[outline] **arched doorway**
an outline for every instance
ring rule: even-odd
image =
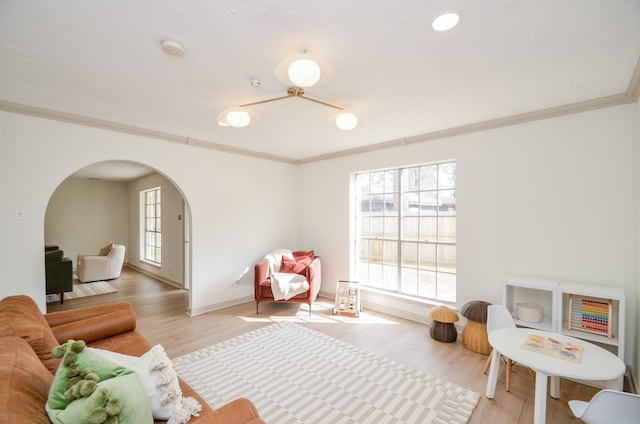
[[[44,236],[45,244],[54,244],[65,250],[64,254],[73,260],[75,270],[77,254],[96,252],[109,241],[128,246],[125,262],[133,268],[180,288],[190,289],[191,285],[190,209],[183,193],[174,181],[160,171],[142,163],[129,161],[110,160],[89,165],[72,174],[59,185],[49,199],[45,215]],[[161,192],[158,241],[161,254],[152,260],[145,256],[145,225],[144,218],[145,206],[141,202],[142,193],[154,188]]]

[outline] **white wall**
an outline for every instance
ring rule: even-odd
[[[636,357],[634,363],[635,379],[636,384],[640,384],[640,328],[638,328],[637,333]],[[639,148],[638,150],[639,154],[638,159],[638,163],[640,163],[640,102],[636,103],[637,124],[638,136],[637,140]],[[636,305],[640,305],[640,273],[639,271],[636,280],[637,287],[636,298]],[[640,320],[640,312],[637,307],[633,312],[634,314],[634,320],[637,324]],[[638,238],[639,244],[637,261],[640,265],[640,225],[638,227]],[[638,222],[640,223],[640,206],[638,212]],[[639,196],[639,203],[640,201],[640,183],[638,184]],[[638,174],[638,178],[640,178],[640,171]],[[640,387],[636,387],[637,390],[640,390]]]
[[[295,166],[131,135],[0,111],[0,120],[2,153],[0,157],[0,232],[7,241],[0,246],[0,266],[4,273],[0,287],[0,298],[14,294],[25,294],[34,298],[41,309],[45,310],[44,262],[43,257],[45,211],[53,192],[70,174],[87,165],[106,160],[130,160],[149,165],[171,179],[182,192],[192,211],[192,268],[191,313],[197,313],[236,302],[253,299],[253,264],[269,250],[279,246],[295,245],[298,240],[297,177],[299,169]],[[25,219],[15,220],[15,208],[23,208]]]
[[[128,196],[129,212],[128,216],[129,230],[129,263],[135,267],[139,268],[178,287],[184,287],[184,204],[181,193],[175,187],[173,183],[160,174],[153,174],[128,183]],[[141,261],[140,246],[141,233],[140,218],[140,191],[161,187],[161,203],[162,235],[161,266],[157,266]]]
[[[470,300],[480,299],[500,304],[502,279],[506,274],[520,274],[567,281],[616,286],[624,289],[627,297],[627,362],[634,364],[638,326],[635,318],[638,284],[638,118],[635,104],[562,117],[303,165],[300,170],[301,198],[301,243],[315,249],[324,259],[324,293],[330,295],[335,291],[335,280],[349,277],[349,175],[357,171],[453,159],[457,161],[457,276],[458,308]],[[426,315],[429,306],[399,305],[388,303],[390,309],[415,308],[414,313]]]
[[[309,164],[300,167],[27,116],[0,112],[2,154],[0,158],[0,233],[9,241],[0,245],[0,265],[3,270],[0,298],[12,294],[32,295],[43,311],[45,307],[43,251],[45,210],[54,190],[72,173],[89,164],[106,160],[133,160],[155,168],[175,182],[192,210],[192,313],[198,313],[230,303],[252,299],[252,265],[273,247],[292,246],[314,250],[323,257],[323,293],[332,295],[336,279],[349,277],[349,174],[356,171],[451,159],[458,160],[458,306],[473,298],[498,303],[502,278],[509,273],[622,287],[627,295],[627,363],[638,364],[637,310],[640,282],[637,271],[640,210],[638,204],[640,179],[638,174],[639,116],[637,105],[628,105]],[[23,208],[25,219],[15,219],[15,208]]]
[[[52,195],[46,210],[44,240],[46,244],[56,244],[63,250],[66,256],[72,259],[74,270],[77,265],[77,254],[82,253],[98,253],[99,249],[111,241],[118,244],[128,246],[128,210],[127,183],[74,178],[68,178],[61,183]]]

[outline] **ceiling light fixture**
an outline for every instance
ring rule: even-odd
[[[435,18],[432,24],[433,29],[437,31],[446,31],[451,29],[457,25],[460,19],[459,14],[455,12],[446,12],[441,14]]]
[[[302,53],[294,55],[284,60],[276,67],[275,72],[276,77],[285,84],[305,88],[324,83],[333,77],[334,73],[333,67],[328,63],[322,59],[309,53],[305,49]]]
[[[312,86],[326,81],[332,77],[334,72],[332,67],[322,60],[308,54],[305,50],[302,54],[293,56],[279,64],[275,71],[276,75],[282,82],[295,85],[287,89],[287,95],[227,108],[218,115],[218,124],[222,126],[229,126],[239,128],[245,127],[257,121],[258,115],[248,107],[296,97],[339,110],[340,112],[335,119],[336,126],[342,130],[350,130],[356,127],[358,123],[358,118],[354,113],[346,111],[345,107],[318,100],[305,95],[304,87]],[[252,80],[251,85],[256,87],[256,80]]]

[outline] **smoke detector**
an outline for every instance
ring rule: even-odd
[[[184,52],[184,50],[183,46],[179,43],[173,40],[167,40],[162,43],[162,50],[169,55],[178,57],[183,56]]]

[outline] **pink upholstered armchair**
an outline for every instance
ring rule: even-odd
[[[321,258],[315,255],[314,251],[298,251],[292,252],[286,249],[279,249],[266,255],[264,259],[254,266],[254,286],[256,306],[256,313],[259,314],[259,302],[275,302],[304,303],[309,305],[309,312],[311,316],[311,305],[317,297],[321,284]]]

